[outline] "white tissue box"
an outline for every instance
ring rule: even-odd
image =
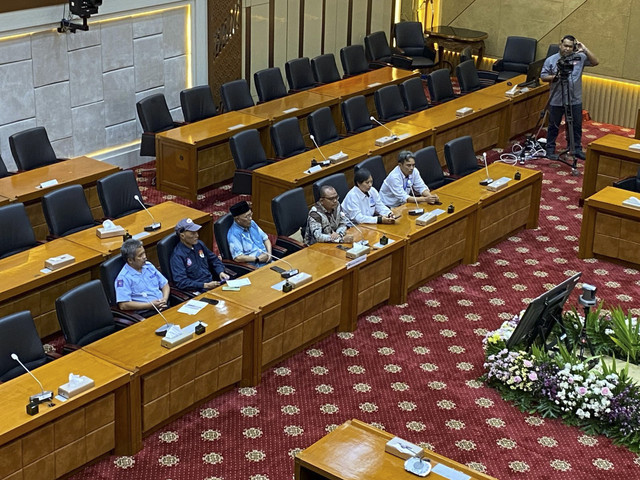
[[[394,438],[387,442],[385,446],[385,451],[392,454],[405,460],[412,457],[416,456],[422,452],[422,448],[414,444],[402,439],[398,437],[394,437]]]
[[[45,261],[45,267],[53,271],[62,268],[75,262],[75,257],[69,254],[63,254],[56,257],[52,257],[46,260]]]
[[[125,233],[125,229],[120,226],[116,226],[116,228],[108,229],[103,228],[105,227],[98,227],[96,230],[96,234],[99,238],[103,239],[108,238],[119,236],[123,236]]]
[[[58,387],[58,395],[68,399],[73,397],[95,386],[95,382],[90,378],[82,375],[72,387],[71,382],[65,384]]]
[[[475,111],[471,108],[469,107],[464,107],[457,110],[456,111],[456,117],[463,117],[468,115],[474,112]]]
[[[348,159],[348,155],[345,153],[341,151],[341,152],[335,154],[328,157],[331,163],[335,163]]]

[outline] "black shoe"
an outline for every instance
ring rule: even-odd
[[[582,160],[586,160],[586,156],[584,151],[582,150],[577,150],[574,155],[578,158]]]
[[[547,152],[546,154],[546,158],[550,160],[558,160],[559,158],[559,156],[553,152]]]

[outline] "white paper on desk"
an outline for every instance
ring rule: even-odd
[[[245,125],[241,123],[228,127],[228,131],[229,129],[230,131],[238,129],[244,127]]]
[[[287,282],[287,280],[283,280],[283,281],[277,283],[271,286],[271,288],[277,291],[282,292],[283,285]]]
[[[182,305],[178,311],[180,313],[184,313],[190,315],[194,315],[200,312],[204,307],[208,305],[206,302],[191,299],[186,302],[182,304]]]
[[[226,281],[226,284],[231,287],[237,288],[250,285],[252,284],[248,278],[241,278],[239,279],[231,279]]]
[[[371,88],[376,87],[381,85],[381,83],[379,82],[374,82],[372,83],[367,85],[368,88]]]
[[[409,133],[404,133],[400,135],[397,138],[397,140],[402,140],[411,136],[410,135]]]
[[[142,232],[141,232],[132,236],[133,239],[140,239],[145,237],[149,235],[149,232],[144,231]]]
[[[296,107],[294,107],[290,108],[282,111],[286,114],[294,112],[300,109]]]
[[[48,274],[52,272],[52,270],[48,268],[44,267],[46,268],[41,269],[40,272],[44,274]]]

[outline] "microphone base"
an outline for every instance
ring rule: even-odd
[[[281,277],[285,279],[288,279],[298,274],[300,270],[296,269],[292,269],[294,270],[286,270],[282,272],[281,273]]]
[[[173,324],[169,324],[171,323],[163,325],[162,326],[155,330],[155,334],[159,336],[164,337],[169,329],[175,325]]]
[[[51,391],[44,391],[37,394],[35,394],[29,397],[30,404],[31,403],[35,403],[37,404],[49,401],[53,398],[53,392]]]
[[[424,213],[424,209],[416,208],[418,209],[409,210],[409,215],[414,216],[418,216],[423,214]]]
[[[478,183],[483,186],[484,186],[488,185],[493,182],[493,179],[489,178],[487,178]]]
[[[155,231],[160,229],[161,227],[161,223],[157,222],[156,222],[144,227],[144,231],[149,232]]]

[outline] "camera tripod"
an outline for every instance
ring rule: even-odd
[[[567,143],[568,148],[558,154],[558,160],[563,163],[571,167],[572,176],[578,176],[579,172],[577,168],[577,158],[575,154],[575,148],[573,115],[571,105],[571,92],[569,82],[571,71],[559,65],[558,67],[560,80],[560,85],[562,96],[562,101],[564,112]]]

